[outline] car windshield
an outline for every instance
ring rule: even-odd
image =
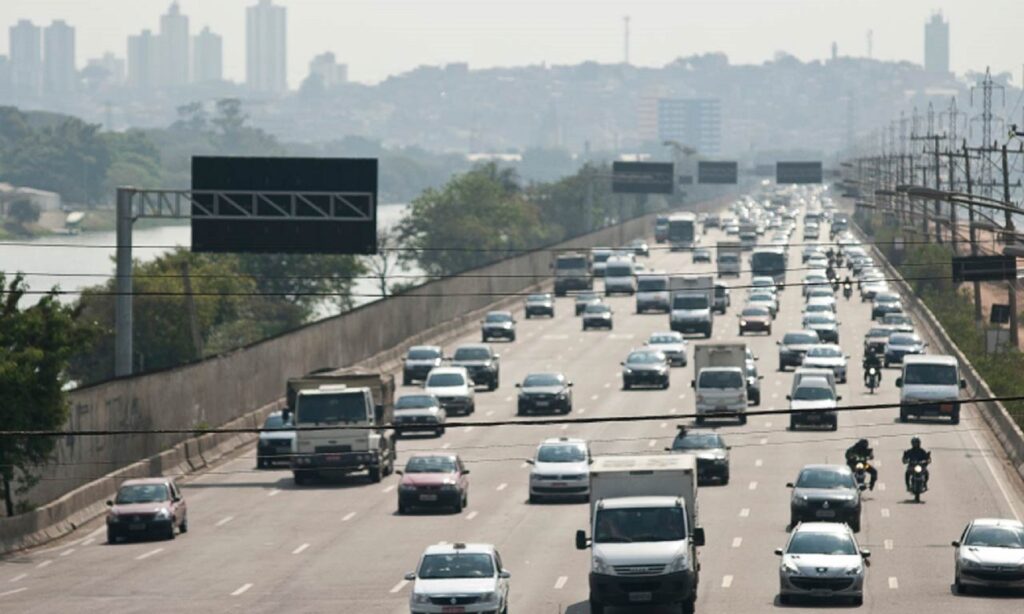
[[[593,259],[595,263],[602,263],[606,262],[611,255],[612,255],[610,251],[593,251]]]
[[[273,414],[267,417],[263,425],[263,429],[282,429],[292,426],[290,420],[285,420],[282,414]]]
[[[436,374],[430,374],[426,383],[426,387],[446,387],[461,386],[465,385],[465,380],[461,373],[438,373]]]
[[[832,469],[805,469],[800,474],[796,486],[797,488],[820,489],[840,489],[855,488],[855,483],[852,473],[847,471],[840,471]]]
[[[718,256],[718,262],[727,262],[725,263],[737,262],[739,258],[736,254],[724,253]]]
[[[807,357],[841,357],[842,355],[841,349],[837,346],[816,346],[809,349],[807,353]]]
[[[673,304],[673,309],[682,310],[689,310],[708,309],[708,301],[706,296],[679,296],[674,299]]]
[[[790,345],[811,344],[818,343],[819,339],[816,335],[805,333],[787,333],[784,337],[782,341],[784,345]]]
[[[556,463],[565,462],[581,462],[587,460],[586,449],[583,445],[575,444],[559,444],[557,445],[545,445],[540,447],[537,456],[537,461],[542,462]]]
[[[530,302],[546,302],[551,299],[548,295],[538,294],[528,296],[527,301]]]
[[[672,444],[672,449],[683,450],[695,449],[699,450],[706,449],[716,449],[725,447],[720,436],[714,433],[689,433],[677,437]]]
[[[533,374],[527,375],[522,384],[523,387],[539,387],[560,386],[562,383],[562,378],[556,374],[545,374]]]
[[[169,492],[166,484],[138,484],[122,486],[119,490],[116,497],[115,503],[122,505],[142,503],[160,502],[169,500]]]
[[[426,408],[434,407],[438,405],[436,398],[431,395],[406,395],[397,399],[395,403],[395,409],[403,409]]]
[[[682,339],[680,337],[673,335],[652,335],[647,343],[654,344],[677,344],[682,343]]]
[[[494,313],[486,315],[485,321],[489,323],[497,323],[508,322],[512,320],[511,316],[508,314],[499,314]]]
[[[421,563],[417,577],[423,579],[487,578],[494,576],[494,564],[490,555],[483,553],[452,553],[450,554],[436,554],[426,555]]]
[[[832,313],[830,305],[826,303],[822,302],[814,302],[806,305],[805,311],[809,313]]]
[[[988,526],[975,526],[969,532],[963,543],[964,546],[1005,548],[1016,549],[1024,549],[1024,530],[1014,527]]]
[[[699,388],[719,388],[723,389],[730,388],[738,388],[744,385],[742,373],[738,371],[714,371],[705,369],[700,372],[698,384]]]
[[[407,358],[413,360],[430,360],[440,358],[440,351],[433,349],[413,349],[408,352]]]
[[[887,324],[900,325],[910,324],[912,323],[909,317],[903,314],[886,314],[883,318],[883,322]]]
[[[490,358],[490,353],[487,348],[475,347],[471,347],[469,348],[458,348],[453,357],[454,360],[486,360]]]
[[[652,364],[664,362],[664,355],[658,352],[634,352],[629,355],[626,362],[633,364]]]
[[[680,541],[686,537],[686,519],[681,507],[610,509],[598,510],[593,542],[598,543],[622,543]]]
[[[907,334],[892,334],[889,338],[889,343],[893,345],[914,345],[919,343],[919,341],[915,336]]]
[[[847,535],[835,533],[818,533],[806,531],[799,531],[793,535],[787,550],[787,554],[814,555],[856,555],[857,551],[854,541]]]
[[[807,324],[819,325],[830,324],[834,324],[835,320],[825,315],[811,315],[804,318],[804,322]]]
[[[666,291],[668,284],[668,280],[664,277],[641,277],[638,282],[638,291],[643,292],[649,292]]]
[[[368,417],[365,399],[362,392],[352,391],[323,394],[300,394],[297,403],[297,423],[302,424],[342,423],[365,422]]]
[[[586,313],[596,314],[597,313],[605,313],[610,311],[609,305],[597,303],[599,304],[589,304],[586,308]]]
[[[748,299],[751,302],[768,302],[770,303],[775,301],[774,297],[770,294],[759,292],[751,293]]]
[[[770,315],[768,308],[764,307],[748,307],[743,309],[741,315],[749,317],[764,317]]]
[[[799,386],[793,394],[793,400],[804,401],[811,401],[834,400],[834,396],[830,387],[811,386]]]
[[[808,296],[813,298],[826,297],[833,297],[831,290],[824,288],[813,288],[808,291]]]
[[[891,334],[893,332],[891,328],[871,328],[866,336],[871,337],[884,337],[888,338]]]
[[[898,295],[883,293],[878,293],[875,297],[876,302],[881,303],[890,303],[899,301],[899,297]]]
[[[417,456],[411,458],[407,463],[405,469],[405,473],[453,473],[457,467],[454,458],[447,456]]]
[[[582,302],[596,300],[600,300],[598,295],[594,293],[590,292],[584,292],[576,295],[576,302]]]
[[[940,385],[953,386],[957,385],[957,371],[956,367],[952,365],[934,364],[910,364],[905,366],[903,376],[903,383],[906,385]]]

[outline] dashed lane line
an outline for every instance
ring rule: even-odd
[[[771,428],[773,424],[771,421],[767,421],[764,425],[765,428]]]
[[[469,426],[464,429],[463,430],[464,433],[468,433],[473,431],[475,427],[473,426]]]
[[[525,462],[523,462],[520,466],[520,468],[525,468],[529,467],[529,463]]]
[[[730,588],[733,582],[733,575],[725,575],[722,579],[721,588]]]
[[[766,438],[762,438],[759,440],[759,444],[761,445],[765,445],[768,443],[768,439]]]
[[[22,592],[27,590],[26,586],[19,588],[3,592],[0,592],[0,598],[8,596]]]
[[[86,537],[86,539],[95,538],[105,531],[106,527],[101,527],[89,533]]]
[[[606,389],[611,387],[611,384],[606,382],[603,386]]]
[[[493,410],[490,410],[486,412],[486,416],[491,417],[489,416],[493,416],[494,412]]]
[[[514,399],[513,398],[512,396],[508,396],[503,400],[506,402],[510,402]]]
[[[500,483],[496,488],[497,491],[501,491],[507,488],[508,484],[506,483]]]
[[[471,511],[466,517],[466,521],[470,521],[477,517],[478,513],[477,511]]]
[[[451,443],[449,441],[441,446],[442,449],[447,449],[451,447]]]
[[[890,516],[890,510],[887,508],[881,508],[880,512],[882,517],[885,518],[889,518]]]
[[[893,550],[894,546],[894,541],[891,539],[885,539],[883,542],[884,549],[889,551]]]
[[[667,422],[663,422],[660,424],[660,428],[665,429],[663,428],[667,428],[668,424]]]
[[[239,596],[243,594],[253,587],[253,583],[246,583],[241,586],[230,594],[232,596]]]
[[[568,430],[569,426],[569,424],[567,423],[561,425],[560,430],[564,430],[562,431]]]
[[[14,577],[9,580],[10,583],[15,583],[27,577],[28,575],[27,573],[23,573]]]
[[[590,400],[592,401],[596,401],[599,399],[599,395],[595,394],[593,395],[591,395]]]
[[[402,579],[404,580],[399,581],[395,586],[391,588],[389,592],[393,594],[400,592],[405,586],[409,584],[408,580]]]
[[[886,490],[886,486],[884,482],[880,482],[876,484],[876,488],[881,491],[885,491]]]
[[[90,538],[86,540],[81,544],[84,548],[84,546],[88,546],[92,544],[96,541],[95,538]]]
[[[579,414],[583,414],[587,411],[586,410],[585,408],[581,408],[577,410],[578,415]]]
[[[756,490],[758,485],[758,481],[751,481],[749,485],[749,490]]]
[[[758,467],[764,466],[763,465],[763,459],[756,459],[755,462],[755,466]]]
[[[218,521],[214,526],[217,527],[221,527],[231,522],[234,518],[234,516],[227,516]]]
[[[649,439],[648,445],[649,447],[653,447],[657,444],[657,440],[655,439],[651,439],[650,441]]]
[[[890,589],[895,590],[899,588],[899,583],[897,577],[889,577],[888,580],[888,585]]]
[[[561,576],[555,581],[554,589],[558,590],[562,589],[566,585],[568,578],[567,576]]]
[[[742,541],[743,541],[741,537],[735,537],[732,542],[732,548],[738,548],[742,545]]]
[[[164,550],[163,548],[158,548],[139,555],[135,557],[135,560],[144,560],[157,554],[158,554]]]
[[[391,492],[397,487],[393,484],[382,489],[382,493],[386,494]]]
[[[36,569],[42,569],[46,567],[47,567],[53,563],[53,560],[46,560],[39,563],[36,567]]]
[[[294,550],[292,552],[293,555],[297,555],[300,554],[308,548],[310,544],[308,543],[303,543],[303,544],[299,546]]]
[[[750,513],[750,509],[748,508],[742,508],[739,513],[740,518],[741,517],[749,517]]]
[[[342,518],[342,522],[346,522],[349,521],[356,516],[356,512],[350,512],[343,517]]]
[[[68,556],[75,552],[75,548],[70,548],[66,550],[62,552],[61,552],[59,556],[64,557]]]
[[[277,495],[282,491],[279,489],[272,489],[267,495],[268,497],[272,497]]]

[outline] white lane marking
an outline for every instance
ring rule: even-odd
[[[227,516],[218,521],[214,526],[216,527],[220,527],[225,525],[232,521],[235,518],[232,516]]]
[[[657,441],[656,439],[651,439],[650,441],[649,439],[648,445],[649,447],[653,447],[656,445]]]
[[[561,425],[560,430],[567,430],[569,426],[567,423]]]
[[[529,465],[530,464],[524,461],[521,465],[520,468],[527,468]]]
[[[631,339],[635,338],[635,334],[629,333],[620,334],[618,333],[614,333],[608,336],[611,339]]]
[[[397,487],[393,484],[382,489],[382,493],[386,494],[391,492]]]
[[[882,465],[882,461],[877,459],[874,459],[872,463],[872,464],[876,469],[881,467]]]
[[[451,447],[451,443],[449,441],[441,446],[443,450],[444,449],[447,449]]]
[[[885,518],[889,518],[890,516],[890,510],[887,508],[881,508],[880,512],[882,517]]]
[[[593,395],[592,395],[590,400],[595,401],[596,401],[599,399],[599,395],[595,394]]]
[[[730,588],[732,584],[733,580],[733,575],[724,575],[722,581],[722,585],[721,583],[722,588]]]
[[[496,488],[497,491],[501,491],[507,488],[508,484],[506,483],[500,483]]]
[[[686,396],[685,393],[678,395],[679,400],[680,399],[685,399]]]
[[[291,554],[296,555],[301,553],[308,548],[310,544],[308,543],[303,543],[303,544],[297,547]]]
[[[0,597],[3,597],[19,593],[28,589],[25,586],[20,588],[14,589],[8,591],[0,592]]]
[[[282,491],[279,489],[272,489],[267,495],[268,497],[272,497],[277,495]]]
[[[763,465],[763,459],[756,459],[755,462],[755,466],[758,467],[764,466]]]
[[[886,539],[883,543],[885,551],[886,550],[893,550],[894,546],[894,541],[891,539]]]
[[[732,542],[732,548],[738,548],[741,546],[742,542],[743,541],[741,537],[735,537]]]
[[[10,579],[9,582],[14,583],[19,581],[23,579],[29,575],[26,573],[22,573]]]
[[[86,540],[80,545],[84,546],[88,546],[95,542],[95,538],[90,538]]]
[[[581,408],[577,410],[578,415],[579,414],[581,414],[585,413],[586,409],[585,408]]]
[[[155,555],[163,551],[163,548],[158,548],[139,555],[134,560],[143,560]]]
[[[558,590],[562,589],[566,585],[568,578],[567,576],[561,576],[555,581],[554,589]]]
[[[663,422],[660,424],[660,428],[667,428],[668,424],[667,422]]]
[[[668,413],[671,414],[676,414],[678,410],[676,409],[678,408],[670,408]]]
[[[254,585],[251,583],[246,583],[231,593],[229,594],[232,596],[239,596],[249,590]]]
[[[494,414],[494,411],[492,410],[486,412],[486,416],[490,417],[491,416]]]
[[[759,444],[761,445],[765,445],[768,443],[768,439],[766,438],[762,438],[759,440]]]
[[[888,580],[888,584],[889,588],[894,590],[899,588],[899,585],[897,577],[889,577]]]
[[[45,560],[47,561],[43,561],[36,566],[36,569],[42,569],[52,564],[54,560]]]
[[[1006,501],[1015,519],[1021,521],[1021,516],[1018,512],[1013,500],[999,475],[989,457],[982,446],[981,442],[973,430],[970,433],[976,444],[978,451],[982,456]]]
[[[886,486],[884,482],[880,482],[876,484],[876,488],[881,491],[885,491],[886,490]]]
[[[771,421],[767,421],[766,423],[765,421],[765,428],[771,428],[773,424]]]
[[[749,490],[756,490],[758,485],[758,481],[751,481],[749,485]]]
[[[409,584],[408,580],[403,579],[399,582],[393,587],[388,591],[393,594],[398,592],[402,590],[405,586]]]
[[[93,538],[97,537],[102,533],[105,531],[105,527],[100,527],[87,535],[86,538]]]
[[[476,511],[472,511],[466,516],[466,520],[473,520],[476,516],[477,518],[478,512]]]
[[[343,517],[342,518],[342,522],[346,522],[350,520],[354,517],[356,516],[356,512],[350,512]]]
[[[465,428],[463,432],[466,433],[472,432],[473,431],[475,427],[473,426],[469,426]]]
[[[514,399],[513,398],[512,396],[508,396],[503,400],[506,402],[510,402]]]
[[[742,508],[739,513],[740,518],[741,517],[749,517],[750,513],[750,509],[748,508]]]
[[[779,396],[777,392],[775,392],[771,394],[771,398],[773,399],[777,399]]]
[[[605,388],[610,388],[611,386],[611,384],[610,383],[606,383],[602,386]]]
[[[68,556],[74,552],[75,552],[75,548],[71,548],[62,552],[61,552],[59,556],[63,557]]]

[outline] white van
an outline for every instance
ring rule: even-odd
[[[605,267],[605,295],[608,296],[614,293],[622,293],[633,295],[636,291],[636,274],[634,262],[629,258],[612,257],[607,260]]]
[[[958,361],[955,357],[947,355],[909,355],[904,358],[901,375],[896,381],[896,386],[900,388],[900,422],[907,422],[911,415],[918,417],[929,416],[949,417],[952,424],[958,424],[960,416],[960,404],[955,402],[960,399],[960,390],[966,388],[966,382],[960,376]]]
[[[744,367],[707,367],[699,370],[692,385],[696,392],[696,422],[699,426],[704,423],[706,418],[724,414],[737,416],[740,425],[746,424],[747,418],[745,412],[748,404],[747,383]]]

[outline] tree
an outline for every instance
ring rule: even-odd
[[[37,222],[40,218],[41,210],[39,206],[28,199],[20,199],[12,202],[8,208],[8,217],[16,224],[23,228],[27,225]]]
[[[107,172],[111,162],[111,156],[106,142],[99,133],[100,126],[86,123],[74,118],[66,118],[57,124],[34,130],[9,149],[3,168],[6,180],[14,184],[58,192],[68,201],[93,204],[103,197]]]
[[[389,288],[388,284],[389,278],[398,263],[398,257],[394,250],[398,243],[397,233],[391,229],[378,229],[377,240],[378,253],[366,259],[370,270],[376,277],[382,298],[389,297]]]
[[[36,304],[23,309],[18,306],[27,289],[20,274],[8,282],[0,272],[0,286],[5,292],[0,305],[0,365],[0,425],[9,430],[59,430],[67,422],[68,408],[64,387],[67,382],[67,369],[70,356],[85,346],[93,332],[91,327],[79,320],[77,309],[61,304],[55,293],[47,294]],[[14,494],[21,494],[38,481],[37,468],[51,458],[57,442],[56,437],[0,437],[0,470],[6,514],[11,517],[15,512]],[[18,488],[13,487],[16,480],[22,485]]]

